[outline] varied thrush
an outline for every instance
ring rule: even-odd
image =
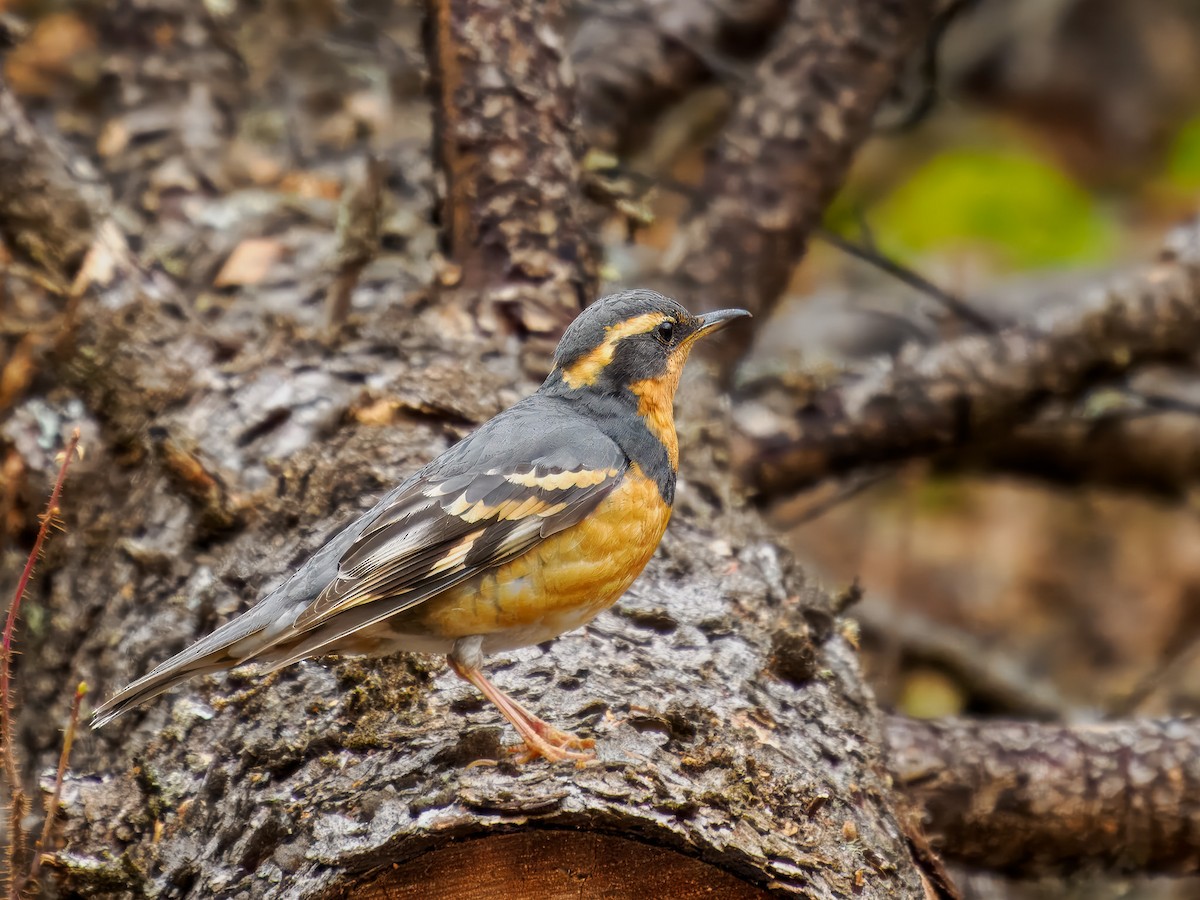
[[[382,497],[374,507],[327,542],[283,584],[245,612],[118,692],[94,712],[95,728],[190,677],[257,661],[276,668],[319,655],[383,655],[404,651],[447,654],[451,668],[493,702],[523,738],[528,758],[586,759],[593,743],[549,726],[493,685],[480,670],[485,655],[543,642],[585,624],[624,593],[654,554],[671,515],[679,459],[672,404],[684,363],[696,341],[748,313],[735,308],[694,316],[673,300],[649,290],[631,290],[597,300],[569,326],[556,350],[553,371],[535,393],[496,416]]]

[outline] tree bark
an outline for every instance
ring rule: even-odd
[[[682,299],[705,308],[742,307],[757,315],[767,315],[782,294],[829,200],[841,185],[856,150],[869,134],[874,114],[913,48],[918,45],[931,21],[934,5],[926,0],[859,0],[842,3],[794,0],[766,55],[758,64],[710,156],[702,190],[704,208],[685,223],[678,249],[666,263]],[[730,340],[722,353],[727,358],[740,355],[746,344]]]
[[[1200,419],[1194,411],[1147,408],[1137,409],[1137,397],[1132,397],[1130,408],[1092,418],[1062,414],[1022,426],[1007,436],[955,455],[959,458],[947,464],[952,469],[956,465],[969,470],[1014,474],[1062,487],[1095,486],[1177,502],[1186,500],[1200,483]]]
[[[104,733],[76,766],[109,774],[73,777],[64,793],[68,849],[56,858],[64,884],[78,892],[175,890],[185,896],[313,896],[375,879],[383,868],[399,865],[398,879],[411,878],[454,842],[520,830],[538,832],[544,855],[570,854],[563,830],[607,834],[700,859],[746,883],[819,897],[915,895],[918,885],[903,833],[891,815],[879,740],[851,650],[834,627],[829,600],[804,584],[747,511],[719,510],[692,496],[657,559],[616,612],[603,615],[593,626],[499,666],[498,682],[556,724],[596,734],[600,760],[587,768],[507,764],[501,744],[510,739],[497,714],[435,662],[408,656],[383,663],[303,664],[260,686],[237,675],[188,687]],[[221,608],[237,603],[230,586],[197,576],[184,533],[160,548],[167,571],[138,579],[123,554],[106,567],[96,558],[88,568],[92,588],[106,594],[114,580],[134,574],[134,599],[110,605],[106,626],[84,640],[76,660],[90,681],[107,686],[160,657],[206,625],[203,591]],[[243,567],[270,547],[270,573],[317,544],[319,533],[290,534],[275,515],[231,541],[204,568]],[[379,464],[354,446],[397,438],[392,428],[374,436],[358,428],[340,449],[326,448],[342,477],[375,480]],[[773,638],[782,631],[794,633],[812,659],[809,670],[789,664],[792,651]],[[500,850],[483,840],[464,864],[475,869]],[[703,482],[711,471],[701,453],[691,453],[689,478]],[[286,505],[309,507],[321,501],[292,487]],[[322,485],[331,474],[313,470],[308,485]],[[496,766],[469,766],[480,757],[501,760]]]
[[[520,334],[541,336],[543,351],[592,298],[598,285],[594,252],[582,219],[574,82],[559,31],[563,14],[558,0],[536,0],[515,4],[499,0],[432,0],[429,6],[427,48],[433,77],[437,152],[445,183],[441,206],[441,225],[446,253],[455,268],[442,281],[470,296],[479,324],[491,331],[516,329]]]

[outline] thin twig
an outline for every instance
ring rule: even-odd
[[[46,813],[40,838],[36,843],[27,883],[35,883],[40,873],[44,848],[49,844],[60,800],[71,751],[77,729],[82,701],[88,690],[87,683],[81,681],[76,688],[66,728],[51,797],[47,805]]]
[[[901,134],[911,131],[926,120],[936,107],[939,99],[940,63],[940,52],[950,28],[960,15],[978,4],[979,0],[956,0],[941,9],[935,16],[921,51],[912,77],[919,81],[919,91],[916,97],[895,121],[884,124],[877,122],[877,127],[882,133]],[[900,79],[900,87],[904,86],[909,79]]]
[[[871,247],[860,246],[827,229],[820,229],[818,233],[823,240],[845,253],[887,274],[936,301],[961,320],[968,323],[984,334],[995,334],[999,329],[998,324],[960,298],[939,287],[913,270],[900,264]]]
[[[786,530],[807,524],[819,518],[838,506],[848,502],[882,482],[892,474],[890,470],[881,470],[853,474],[841,484],[832,496],[822,498],[805,506],[799,513],[783,515],[777,523],[780,528]]]
[[[46,509],[39,518],[40,524],[34,543],[16,587],[6,618],[0,655],[0,753],[10,788],[10,825],[6,851],[7,873],[10,897],[16,900],[20,886],[16,875],[24,837],[22,822],[27,801],[21,785],[21,777],[16,755],[12,725],[11,668],[13,652],[12,647],[19,608],[51,524],[58,513],[58,505],[70,460],[78,447],[81,432],[75,429],[62,456],[62,461]]]

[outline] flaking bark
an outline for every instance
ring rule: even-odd
[[[558,0],[537,0],[515,4],[500,0],[430,0],[426,43],[433,79],[436,131],[435,146],[444,183],[441,207],[442,240],[453,269],[443,273],[443,283],[464,292],[484,329],[539,336],[544,355],[559,333],[594,296],[598,284],[593,247],[582,221],[574,81],[561,38],[562,10]]]
[[[64,794],[68,847],[56,862],[66,886],[83,893],[174,890],[183,896],[310,897],[372,877],[382,867],[412,863],[456,840],[515,829],[577,829],[609,833],[697,857],[748,883],[816,897],[909,897],[919,890],[904,835],[892,816],[871,706],[827,596],[804,585],[798,569],[770,543],[752,511],[717,506],[686,492],[662,553],[620,607],[585,630],[491,666],[501,684],[548,719],[598,737],[600,765],[583,769],[548,765],[467,767],[475,758],[502,758],[507,735],[497,714],[435,661],[409,655],[387,663],[302,664],[261,685],[243,675],[195,683],[107,729],[77,759],[76,769],[106,773],[72,778]],[[241,605],[228,579],[236,573],[261,586],[318,543],[325,528],[310,520],[294,532],[297,510],[330,509],[333,497],[397,479],[417,463],[437,431],[408,424],[389,428],[345,428],[288,465],[283,499],[264,502],[257,524],[198,557],[186,521],[154,531],[152,556],[131,557],[97,546],[59,579],[64,590],[85,576],[91,596],[116,597],[119,583],[131,587],[97,613],[106,626],[76,638],[75,666],[102,693],[211,625],[211,611]],[[719,441],[713,431],[724,415],[707,378],[688,393],[704,429],[689,436],[688,479],[720,497]],[[115,515],[131,520],[165,502],[179,510],[169,482],[160,479],[126,495]],[[794,631],[814,656],[809,678],[785,662],[775,638],[781,629]],[[398,343],[417,370],[434,362],[415,340]]]

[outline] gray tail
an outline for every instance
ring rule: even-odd
[[[270,640],[263,637],[262,617],[254,615],[256,608],[228,622],[209,635],[167,660],[145,675],[123,688],[97,708],[93,713],[91,727],[97,729],[133,708],[167,691],[176,685],[197,676],[234,667],[247,659]]]
[[[91,722],[91,727],[96,730],[135,707],[169,690],[176,685],[198,675],[210,673],[228,667],[228,664],[213,662],[205,665],[196,665],[160,671],[160,667],[125,687],[105,702],[94,711]],[[167,660],[166,666],[175,660]]]

